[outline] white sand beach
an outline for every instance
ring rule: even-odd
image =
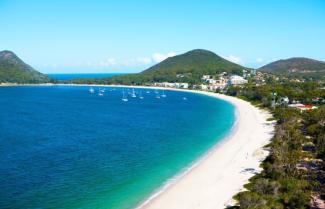
[[[219,98],[231,102],[236,108],[237,120],[231,134],[214,148],[205,156],[188,172],[166,188],[152,196],[138,207],[142,209],[216,209],[223,208],[234,203],[231,197],[243,189],[244,184],[248,182],[248,179],[261,170],[259,166],[262,160],[266,157],[268,152],[262,148],[269,142],[272,137],[274,126],[271,122],[267,122],[267,118],[272,117],[267,112],[259,109],[247,102],[233,97],[212,93],[195,91],[195,93],[200,93]]]

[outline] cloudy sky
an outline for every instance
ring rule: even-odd
[[[257,67],[274,60],[292,57],[308,57],[325,61],[325,1],[319,0],[252,0],[248,1],[232,0],[97,0],[28,0],[0,0],[0,50],[12,50],[25,61],[42,72],[49,73],[100,73],[123,72],[138,72],[170,56],[183,53],[189,50],[200,48],[210,50],[234,62],[250,67]]]

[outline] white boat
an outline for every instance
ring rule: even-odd
[[[160,95],[158,91],[156,90],[155,89],[156,98],[159,99],[160,99]]]
[[[99,91],[98,95],[101,96],[105,95],[102,93],[104,92]]]
[[[149,92],[151,91],[146,91],[147,94],[151,93]]]
[[[89,91],[92,95],[95,91],[94,88],[90,87]]]
[[[125,94],[124,89],[123,91],[123,95],[121,100],[125,102],[129,101],[128,100],[126,95]]]
[[[134,89],[132,89],[131,97],[135,98],[136,96]]]
[[[141,99],[145,98],[142,96],[142,91],[140,91],[139,96],[140,100]]]
[[[187,98],[185,97],[181,98],[184,100],[187,100]]]
[[[165,90],[162,90],[163,92],[161,96],[162,97],[167,97],[164,91]]]

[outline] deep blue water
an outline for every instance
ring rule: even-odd
[[[54,79],[61,80],[66,80],[82,78],[107,78],[111,77],[126,74],[124,73],[85,73],[83,74],[48,74],[49,77]]]
[[[95,94],[90,94],[87,87],[52,86],[54,87],[0,87],[0,177],[1,181],[0,198],[0,208],[23,209],[58,208],[67,209],[74,208],[91,209],[114,208],[118,209],[131,208],[138,204],[169,179],[189,165],[227,134],[234,122],[234,110],[233,106],[223,101],[197,94],[171,91],[166,91],[167,98],[156,99],[153,89],[148,95],[145,90],[141,90],[145,99],[128,97],[128,102],[121,101],[122,88],[107,88],[103,96],[98,96],[97,89]]]

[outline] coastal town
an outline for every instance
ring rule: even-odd
[[[168,82],[157,82],[152,85],[158,87],[172,88],[183,89],[189,89],[221,93],[226,93],[229,88],[234,87],[239,88],[239,89],[244,87],[244,85],[249,83],[255,86],[261,86],[266,85],[268,80],[273,80],[279,83],[286,81],[293,83],[303,83],[307,80],[295,78],[291,79],[282,76],[282,77],[267,73],[254,70],[250,70],[242,69],[242,75],[228,74],[227,72],[223,72],[215,75],[203,75],[201,78],[201,84],[196,85],[191,85],[190,83]],[[320,98],[316,97],[307,102],[303,102],[295,99],[291,99],[286,95],[279,96],[276,92],[272,92],[272,99],[271,103],[272,108],[279,106],[283,106],[291,108],[296,109],[302,112],[308,110],[312,110],[317,109],[319,105],[325,104],[325,98]],[[181,74],[177,74],[177,77],[184,77],[185,75]]]

